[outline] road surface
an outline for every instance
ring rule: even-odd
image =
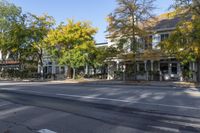
[[[18,83],[2,82],[0,85],[1,90],[0,95],[1,100],[0,103],[0,132],[12,132],[16,133],[27,132],[40,132],[44,131],[48,132],[65,133],[67,132],[72,133],[108,133],[151,132],[200,132],[200,99],[199,90],[196,88],[176,88],[166,87],[144,86],[118,85],[106,85],[84,84],[73,84],[51,83]]]

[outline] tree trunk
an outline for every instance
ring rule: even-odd
[[[75,79],[76,73],[76,69],[74,67],[73,69],[73,79]]]
[[[72,78],[72,75],[73,71],[72,73],[73,69],[69,66],[68,65],[67,74],[67,78],[70,79]]]
[[[39,68],[38,75],[39,73],[41,77],[40,77],[42,81],[44,79],[43,66],[42,55],[39,55],[39,64],[38,62],[39,66]]]
[[[41,69],[40,73],[41,77],[41,80],[44,80],[44,72],[43,63],[40,64]]]
[[[135,82],[137,79],[137,65],[136,61],[132,62],[134,63],[134,69],[133,67],[134,71],[134,78],[133,76]]]
[[[124,82],[126,79],[126,63],[124,61],[123,68],[123,77],[122,78]]]
[[[88,72],[89,68],[88,64],[86,64],[85,69],[85,75],[88,75],[89,74],[89,70]]]
[[[97,68],[93,67],[94,73],[95,76],[96,74],[96,69]]]

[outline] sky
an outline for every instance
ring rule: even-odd
[[[57,25],[61,22],[66,22],[67,19],[73,19],[76,21],[89,21],[93,24],[91,25],[98,28],[98,32],[95,36],[95,39],[97,43],[107,42],[106,41],[105,37],[106,33],[106,29],[107,25],[106,19],[107,15],[113,11],[117,6],[116,0],[7,0],[12,3],[13,3],[18,6],[22,7],[22,9],[24,13],[29,12],[37,15],[41,15],[45,13],[55,18]],[[170,4],[172,4],[172,0],[157,0],[154,5],[158,8],[153,12],[158,15],[167,11]]]

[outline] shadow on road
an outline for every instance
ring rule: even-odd
[[[118,108],[114,106],[110,106],[101,104],[93,104],[89,102],[84,102],[72,100],[68,100],[60,98],[35,95],[15,93],[1,92],[0,95],[1,98],[20,104],[36,106],[46,108],[57,110],[70,113],[78,116],[99,121],[105,123],[114,125],[127,127],[141,130],[145,131],[160,132],[164,133],[165,132],[200,132],[200,119],[198,118],[187,117],[158,113],[154,113],[141,110],[124,108]]]

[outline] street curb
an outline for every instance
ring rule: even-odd
[[[67,100],[69,104],[70,101],[70,104],[75,104],[81,106],[87,106],[99,109],[109,110],[116,111],[124,113],[131,113],[129,114],[136,112],[153,114],[166,115],[174,116],[187,117],[193,118],[200,119],[200,117],[195,117],[191,115],[186,115],[180,114],[177,112],[172,113],[168,113],[157,110],[143,109],[135,107],[129,107],[124,105],[120,106],[108,103],[102,103],[91,101],[75,99],[67,97],[62,97],[54,95],[37,93],[29,92],[12,90],[0,89],[0,98],[16,103],[18,103],[17,102],[7,98],[2,98],[1,94],[5,94],[26,95],[39,97],[46,98],[51,98],[59,100]],[[20,104],[19,102],[18,104]]]
[[[78,84],[99,85],[120,85],[127,86],[125,85],[130,86],[150,86],[154,87],[152,86],[159,87],[172,87],[189,88],[199,88],[200,90],[200,85],[183,84],[169,84],[170,82],[167,83],[167,84],[164,82],[162,82],[162,85],[159,85],[159,81],[157,84],[156,82],[152,83],[151,81],[147,82],[140,82],[132,83],[128,81],[122,82],[124,81],[106,81],[108,80],[102,81],[78,81],[74,80],[76,81],[54,80],[16,80],[18,81],[13,80],[0,80],[0,84],[1,82],[2,81],[7,81],[16,82],[29,83],[33,82],[31,83],[53,83],[57,84],[55,83],[66,84]]]
[[[174,88],[172,87],[181,88],[199,88],[200,89],[199,85],[198,87],[196,86],[187,86],[173,85],[159,85],[145,84],[130,83],[90,83],[84,82],[80,82],[78,83],[72,83],[72,84],[76,84],[91,85],[115,85],[130,86],[141,86],[156,87],[161,87],[165,88],[163,87],[170,88],[168,87]],[[63,81],[63,84],[69,84],[71,83],[64,83]],[[62,83],[61,81],[60,83]]]
[[[132,86],[130,85],[141,86],[148,86],[163,87],[173,87],[188,88],[200,88],[200,86],[199,85],[183,84],[170,84],[170,82],[167,83],[167,84],[164,82],[160,82],[164,85],[159,85],[159,81],[157,84],[156,82],[152,83],[151,81],[149,82],[139,82],[133,83],[126,81],[125,82],[121,81],[50,81],[48,82],[55,83],[71,84],[84,84],[99,85],[125,85]]]

